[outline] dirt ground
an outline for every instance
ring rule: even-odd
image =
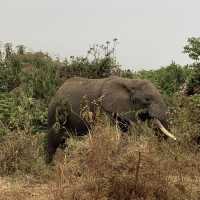
[[[51,197],[49,194],[49,188],[47,184],[30,183],[29,181],[12,180],[11,178],[4,178],[0,177],[0,200],[44,200],[51,199]]]

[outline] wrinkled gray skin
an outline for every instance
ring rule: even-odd
[[[153,84],[146,80],[140,80],[128,79],[117,77],[112,77],[101,79],[89,79],[76,77],[66,80],[64,84],[59,89],[49,105],[48,116],[48,130],[49,128],[47,143],[47,162],[51,162],[54,154],[58,146],[61,145],[66,137],[66,130],[76,133],[78,135],[83,135],[87,133],[89,126],[80,116],[80,104],[84,96],[87,96],[89,102],[102,97],[102,110],[111,116],[114,113],[118,113],[119,117],[116,119],[123,123],[120,127],[122,131],[126,131],[130,121],[134,120],[132,115],[126,114],[132,110],[142,109],[146,111],[142,113],[141,112],[140,117],[143,121],[149,118],[156,118],[160,120],[163,125],[165,125],[167,116],[166,115],[167,108],[160,94]],[[54,127],[58,117],[60,122],[65,128],[61,128],[57,132]],[[90,103],[90,110],[93,111],[93,107]]]

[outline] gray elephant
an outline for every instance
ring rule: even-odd
[[[86,96],[91,113],[95,110],[93,102],[101,97],[101,110],[108,114],[113,119],[117,120],[121,130],[125,132],[135,119],[133,115],[130,114],[132,110],[143,110],[138,114],[138,118],[143,121],[147,119],[153,119],[157,125],[162,131],[164,134],[176,140],[174,136],[166,130],[167,118],[167,108],[159,92],[152,83],[146,80],[133,79],[129,79],[117,77],[112,77],[101,79],[89,79],[76,77],[66,80],[64,83],[59,89],[51,101],[48,112],[48,128],[49,130],[47,140],[47,162],[51,162],[58,146],[63,144],[66,138],[66,131],[75,133],[79,136],[86,134],[90,127],[86,120],[81,117],[81,105],[82,101]]]

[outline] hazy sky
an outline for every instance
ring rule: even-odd
[[[0,0],[0,41],[7,42],[12,42],[15,44],[23,44],[33,50],[43,50],[50,53],[62,57],[73,55],[85,55],[90,45],[94,43],[101,43],[114,38],[118,38],[119,42],[117,49],[117,56],[120,63],[124,66],[134,69],[143,69],[157,68],[169,64],[173,60],[181,64],[185,64],[191,61],[182,53],[183,47],[188,37],[195,36],[200,36],[200,27],[199,23],[200,17],[200,0],[56,0]]]

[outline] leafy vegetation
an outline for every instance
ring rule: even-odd
[[[162,92],[163,93],[167,95],[172,95],[180,90],[181,85],[183,85],[187,79],[187,77],[190,72],[190,70],[186,67],[182,67],[174,62],[169,65],[170,66],[159,68],[161,69],[156,70],[144,71],[146,70],[140,71],[138,72],[138,76],[139,78],[148,79],[152,81]]]
[[[199,38],[188,38],[188,43],[184,48],[184,53],[188,54],[194,61],[193,65],[181,66],[173,62],[169,65],[156,70],[144,70],[136,72],[129,70],[122,70],[116,60],[116,52],[117,39],[102,45],[95,45],[90,48],[85,57],[71,57],[63,61],[52,58],[47,53],[39,52],[27,52],[24,46],[20,45],[15,48],[8,42],[0,51],[0,172],[0,176],[15,176],[32,177],[24,181],[26,186],[36,182],[42,185],[47,184],[42,195],[46,195],[43,199],[59,199],[164,199],[199,199],[199,163],[200,125],[199,117],[200,113],[200,68],[199,60],[200,52]],[[43,147],[45,140],[45,134],[47,130],[47,109],[49,101],[64,80],[73,76],[80,76],[92,78],[101,78],[116,75],[131,78],[143,78],[151,80],[162,92],[169,107],[170,130],[178,137],[178,143],[166,142],[158,143],[154,136],[154,132],[146,125],[142,126],[138,123],[132,131],[131,135],[122,135],[120,139],[118,130],[111,126],[104,120],[100,120],[93,131],[82,139],[73,137],[69,139],[67,149],[64,154],[58,152],[54,167],[47,167],[44,162],[43,155]],[[10,190],[1,191],[1,178],[0,180],[0,199],[29,199],[32,188],[32,184],[27,192],[27,187]],[[182,92],[184,84],[187,92]]]
[[[189,44],[185,45],[184,50],[183,52],[187,54],[194,62],[190,67],[192,69],[192,73],[191,74],[188,78],[187,89],[186,93],[189,95],[192,95],[196,93],[200,93],[200,61],[199,63],[200,57],[200,37],[196,38],[194,37],[192,37],[188,39],[187,43]]]

